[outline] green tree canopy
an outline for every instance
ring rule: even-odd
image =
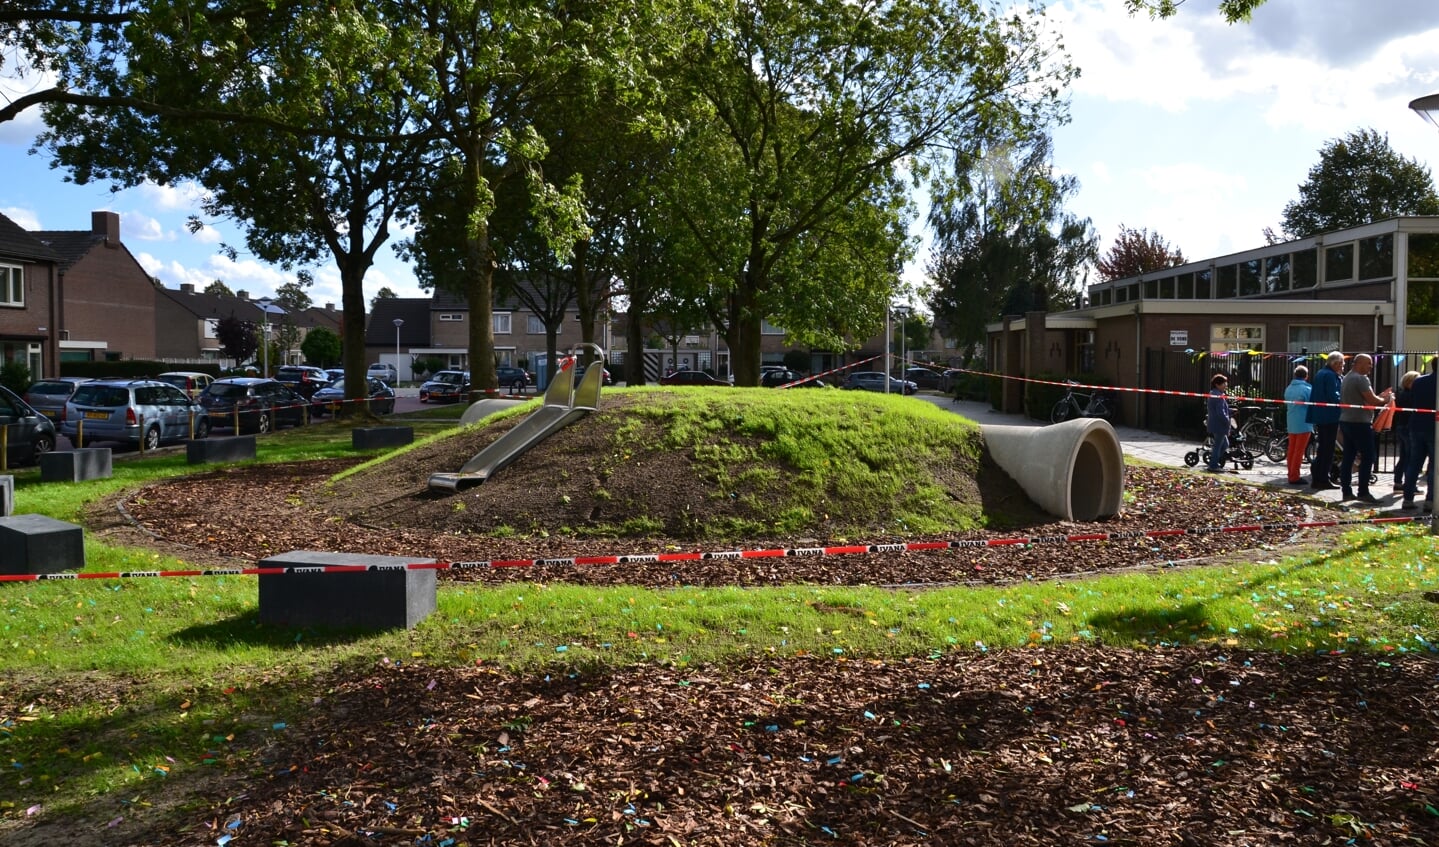
[[[1386,136],[1373,129],[1360,129],[1328,142],[1321,148],[1319,161],[1309,169],[1307,180],[1299,186],[1299,197],[1284,206],[1281,225],[1286,239],[1295,239],[1401,216],[1439,214],[1439,198],[1429,171],[1415,159],[1406,158],[1393,150]]]
[[[387,285],[380,288],[370,301],[370,307],[372,311],[379,300],[390,299],[398,299],[398,295],[391,289]]]
[[[307,362],[320,367],[329,367],[340,361],[341,351],[341,339],[336,333],[325,327],[314,327],[306,335],[301,344],[301,351]]]
[[[233,296],[233,292],[226,283],[221,280],[217,279],[207,285],[202,292],[209,295],[214,295]]]
[[[216,337],[226,355],[238,364],[242,364],[252,358],[259,349],[257,337],[258,327],[252,322],[230,316],[219,320],[216,325]]]

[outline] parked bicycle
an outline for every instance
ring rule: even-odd
[[[1256,456],[1262,455],[1271,462],[1281,463],[1286,461],[1288,439],[1287,432],[1277,424],[1270,410],[1263,406],[1250,405],[1238,407],[1237,411],[1240,422],[1238,429],[1249,447],[1252,454]]]
[[[1108,419],[1112,413],[1110,405],[1100,393],[1078,393],[1074,389],[1080,384],[1072,380],[1066,380],[1068,387],[1065,394],[1056,404],[1051,413],[1051,422],[1060,423],[1075,417],[1088,417]]]

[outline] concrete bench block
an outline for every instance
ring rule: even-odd
[[[83,531],[80,526],[37,514],[0,516],[0,574],[35,574],[82,570],[85,565]]]
[[[376,630],[414,627],[436,609],[436,571],[432,569],[398,569],[335,573],[290,573],[259,576],[259,619],[262,623],[286,626],[306,626]],[[261,560],[260,567],[312,568],[331,565],[390,566],[409,564],[432,564],[436,560],[373,555],[307,551],[293,551]]]
[[[201,440],[192,440],[187,443],[186,451],[188,464],[195,464],[242,461],[256,458],[256,437],[252,435],[239,435],[228,437],[213,437]]]
[[[13,514],[14,510],[14,475],[0,475],[0,517],[7,517]]]
[[[352,430],[352,449],[360,450],[396,447],[411,444],[414,440],[414,431],[412,427],[404,426],[381,426],[358,428]]]
[[[42,481],[76,482],[110,478],[112,474],[112,452],[110,448],[79,448],[69,451],[58,451],[42,454],[39,458]]]

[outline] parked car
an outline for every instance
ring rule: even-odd
[[[6,453],[7,467],[36,462],[39,456],[54,449],[56,444],[56,429],[54,423],[47,416],[10,390],[0,386],[0,423],[6,427],[7,448]]]
[[[939,389],[941,385],[941,375],[933,370],[921,367],[913,367],[906,369],[904,379],[914,383],[919,389]]]
[[[794,383],[798,383],[793,387],[827,387],[821,379],[810,379],[803,382],[797,382],[804,379],[803,375],[788,369],[771,369],[762,370],[760,378],[760,385],[766,387],[778,387]]]
[[[28,405],[39,411],[53,422],[60,420],[66,402],[79,384],[89,381],[89,378],[75,377],[58,377],[32,382],[22,397]]]
[[[917,389],[915,383],[888,376],[882,372],[862,371],[851,373],[848,377],[843,387],[849,390],[864,390],[880,392],[885,392],[885,380],[888,379],[891,393],[913,394]]]
[[[332,384],[337,381],[344,378],[344,368],[326,368],[325,372]]]
[[[315,392],[310,398],[312,415],[321,416],[328,411],[338,411],[342,402],[346,399],[345,385],[343,378]],[[375,414],[389,414],[394,411],[396,395],[393,389],[381,380],[367,377],[367,396],[370,402],[369,409]]]
[[[238,410],[240,432],[250,431],[262,434],[274,430],[287,423],[293,426],[303,425],[307,416],[308,400],[284,384],[272,379],[244,377],[235,377],[215,380],[200,398],[200,404],[211,426],[234,427]]]
[[[466,398],[470,389],[470,372],[453,370],[437,371],[429,380],[420,385],[419,398],[420,403],[435,402],[457,402]]]
[[[522,392],[527,388],[535,384],[535,378],[533,374],[519,367],[507,366],[498,366],[496,370],[498,386],[502,388],[508,388],[516,392]]]
[[[200,372],[185,372],[168,372],[157,375],[156,379],[174,385],[193,399],[197,399],[215,378],[210,375]]]
[[[105,379],[89,381],[78,386],[65,405],[59,429],[74,445],[82,446],[98,441],[116,441],[141,445],[143,449],[155,449],[163,443],[207,437],[210,425],[196,402],[172,384],[152,379]]]
[[[330,380],[326,372],[318,367],[287,365],[279,368],[276,372],[274,379],[298,394],[307,399],[320,389],[330,384]]]
[[[665,376],[660,379],[658,384],[668,386],[721,386],[728,387],[730,383],[699,370],[679,370]]]
[[[395,366],[387,363],[377,362],[370,365],[367,370],[367,376],[379,379],[392,386],[397,381],[398,375]]]

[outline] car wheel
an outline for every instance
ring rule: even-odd
[[[210,432],[210,424],[208,418],[199,418],[194,425],[194,430],[193,439],[200,440],[207,438]]]
[[[160,446],[161,440],[161,434],[158,426],[151,426],[144,434],[142,446],[144,450],[155,450]]]
[[[260,412],[257,417],[255,428],[257,434],[265,434],[269,432],[271,428],[271,415],[267,412]]]
[[[33,461],[38,462],[41,455],[55,450],[55,441],[54,437],[48,434],[40,434],[35,439],[33,443],[33,451],[34,457]]]

